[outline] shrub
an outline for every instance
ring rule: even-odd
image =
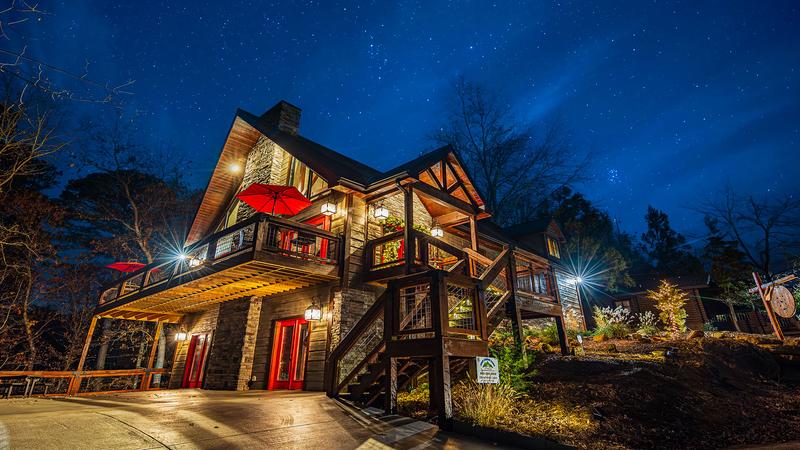
[[[687,300],[687,294],[676,286],[664,280],[662,280],[657,290],[653,291],[648,291],[648,297],[656,302],[656,307],[660,312],[659,317],[671,333],[675,334],[686,331],[685,321],[687,316],[684,306]]]
[[[400,413],[407,416],[417,418],[424,418],[429,408],[429,400],[430,392],[428,383],[421,383],[415,388],[411,389],[407,392],[398,392],[397,399],[397,406]]]
[[[498,363],[501,383],[507,385],[520,392],[525,391],[532,383],[531,379],[534,373],[530,368],[533,358],[526,353],[520,352],[513,346],[506,346],[502,347],[494,347],[490,348],[490,355],[498,359]]]
[[[603,335],[609,338],[622,338],[628,336],[631,332],[630,322],[631,320],[629,311],[621,306],[614,308],[607,307],[601,308],[596,306],[593,309],[593,316],[597,325],[594,331],[594,335]]]
[[[497,385],[487,384],[477,384],[472,379],[459,383],[453,390],[453,400],[455,408],[459,416],[477,425],[485,427],[495,427],[509,418],[514,416],[516,408],[515,401],[519,395],[511,386],[502,383]]]
[[[658,320],[654,314],[650,311],[645,311],[644,313],[640,313],[637,315],[638,323],[637,333],[643,336],[653,336],[659,333],[658,325]]]
[[[708,321],[710,322],[705,322],[703,326],[703,331],[718,331],[718,327],[712,322]]]

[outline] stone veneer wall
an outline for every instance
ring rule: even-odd
[[[381,221],[375,218],[373,210],[382,203],[388,210],[390,215],[405,221],[404,204],[404,195],[401,193],[397,193],[381,200],[370,204],[366,213],[367,224],[368,240],[374,239],[380,237],[384,234],[382,230]],[[413,211],[415,224],[420,225],[430,230],[433,219],[415,192],[413,198]]]
[[[251,150],[248,155],[242,182],[242,188],[245,188],[254,183],[277,184],[286,184],[288,176],[288,168],[290,155],[274,142],[262,135]],[[240,205],[236,222],[244,220],[252,216],[255,211],[249,206],[242,202]]]
[[[338,344],[347,334],[375,301],[377,297],[376,293],[369,291],[347,288],[345,289],[334,291],[331,308],[332,312],[331,329],[331,349],[335,348]]]
[[[322,306],[323,320],[311,322],[311,332],[309,338],[309,347],[305,377],[305,390],[322,390],[325,362],[327,357],[328,327],[329,314],[326,305],[331,294],[332,286],[326,285],[268,297],[264,299],[258,325],[252,369],[252,375],[255,379],[251,387],[255,389],[267,389],[268,383],[273,345],[273,336],[276,321],[286,319],[301,317],[315,295]]]
[[[188,336],[195,334],[211,333],[212,345],[219,313],[219,304],[215,304],[208,310],[190,315],[185,318],[182,324],[188,332]],[[168,387],[171,389],[180,388],[184,374],[186,358],[188,349],[189,339],[179,343],[176,352],[175,359],[169,380]]]
[[[235,390],[242,390],[247,389],[252,367],[256,333],[258,328],[258,318],[260,316],[262,300],[256,297],[227,301],[220,304],[216,330],[208,357],[204,385],[204,389]]]

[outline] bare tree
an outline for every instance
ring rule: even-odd
[[[581,180],[588,162],[588,158],[579,158],[565,137],[565,133],[558,122],[553,122],[536,127],[530,124],[521,124],[514,118],[510,107],[497,93],[489,91],[482,86],[459,79],[455,88],[454,103],[447,123],[432,135],[433,139],[440,144],[450,144],[463,156],[471,175],[476,181],[488,208],[499,223],[507,224],[518,223],[533,217],[541,203],[550,193],[559,188]]]
[[[726,233],[735,240],[751,266],[769,276],[773,275],[773,267],[782,257],[787,258],[800,248],[800,197],[789,195],[769,197],[761,200],[753,196],[743,197],[737,195],[729,185],[719,199],[706,202],[701,208],[702,212],[717,220]]]

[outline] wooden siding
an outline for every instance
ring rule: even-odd
[[[302,316],[315,295],[322,305],[327,305],[331,292],[332,286],[328,285],[285,294],[267,297],[263,299],[254,355],[253,360],[252,374],[257,380],[251,384],[253,389],[267,389],[273,343],[273,335],[276,321]],[[323,390],[323,375],[327,354],[328,330],[328,310],[323,306],[323,320],[311,322],[311,332],[309,342],[309,350],[306,368],[305,385],[305,390]]]

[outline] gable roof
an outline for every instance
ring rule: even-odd
[[[267,123],[258,116],[243,110],[239,109],[236,115],[299,160],[321,176],[331,185],[336,184],[344,178],[362,185],[366,185],[374,179],[380,176],[381,172],[367,165],[357,161],[300,135],[293,135],[285,132]]]
[[[518,237],[534,234],[543,233],[549,233],[557,237],[559,241],[563,242],[567,241],[558,224],[554,219],[548,217],[544,217],[531,220],[515,225],[504,228],[503,231],[511,236]]]
[[[627,290],[626,294],[620,294],[620,296],[640,294],[644,293],[650,290],[656,290],[659,286],[661,281],[665,280],[683,290],[708,288],[710,281],[710,275],[706,274],[687,274],[675,276],[663,276],[655,274],[635,277],[634,278],[635,286]]]

